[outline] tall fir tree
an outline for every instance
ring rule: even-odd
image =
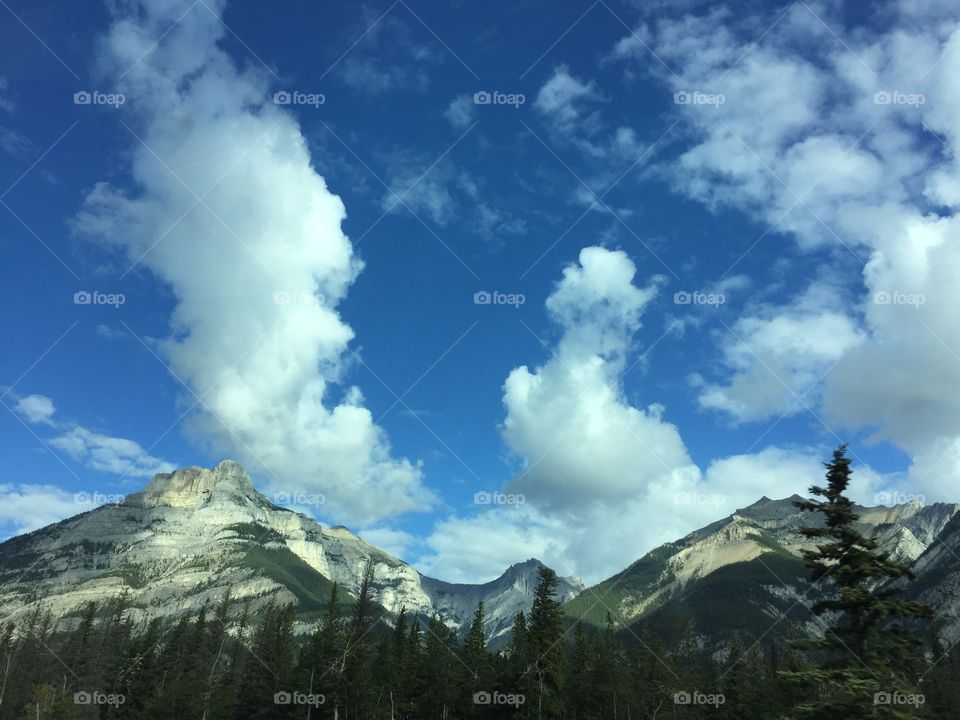
[[[525,672],[533,678],[535,687],[535,697],[531,707],[535,705],[535,715],[538,719],[558,717],[562,708],[562,694],[564,640],[563,613],[562,606],[555,596],[558,579],[553,569],[541,565],[538,571],[539,582],[534,594],[528,631],[528,649],[531,660]]]
[[[855,526],[859,517],[846,493],[853,473],[845,444],[834,450],[832,462],[826,463],[826,487],[811,486],[810,493],[825,499],[794,502],[799,509],[819,514],[824,524],[804,528],[801,532],[807,538],[822,542],[814,549],[801,551],[814,583],[819,584],[826,594],[810,608],[824,626],[824,636],[794,641],[794,647],[808,651],[817,666],[797,671],[783,671],[783,675],[795,682],[817,686],[817,692],[803,699],[783,715],[787,718],[847,719],[911,718],[910,705],[887,701],[891,698],[918,695],[913,675],[919,666],[919,641],[906,622],[932,615],[929,607],[897,597],[904,589],[896,580],[914,578],[910,569],[879,550],[875,539],[863,535]]]

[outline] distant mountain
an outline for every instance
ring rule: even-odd
[[[427,618],[436,612],[454,630],[463,634],[480,599],[485,602],[487,638],[496,645],[506,642],[515,613],[531,608],[540,562],[534,558],[511,566],[498,579],[482,584],[454,584],[422,575],[413,566],[368,543],[344,527],[324,527],[306,515],[276,505],[256,490],[242,466],[228,459],[212,469],[192,467],[157,475],[144,489],[116,505],[107,505],[0,544],[0,622],[23,617],[39,604],[60,617],[74,616],[89,601],[102,602],[123,592],[129,595],[132,619],[141,624],[155,617],[168,621],[218,602],[228,590],[236,602],[248,604],[253,612],[269,602],[295,603],[301,632],[314,626],[335,582],[345,591],[344,602],[357,592],[364,565],[370,559],[375,567],[374,596],[389,618],[405,606],[408,612]],[[814,633],[821,627],[807,608],[817,595],[800,557],[800,549],[813,546],[798,531],[818,517],[795,509],[796,496],[779,501],[766,498],[673,542],[654,549],[616,575],[588,589],[576,577],[560,578],[558,593],[569,617],[602,627],[609,614],[616,626],[636,635],[647,629],[675,642],[688,641],[706,649],[719,648],[731,632],[743,631],[755,638],[778,638],[789,632]],[[908,593],[936,608],[944,640],[952,646],[960,637],[960,505],[911,503],[892,507],[857,507],[860,531],[877,538],[882,548],[914,568],[917,576]]]
[[[409,612],[428,617],[437,611],[449,626],[463,632],[480,598],[486,602],[490,638],[502,634],[508,618],[532,602],[538,560],[513,566],[498,579],[482,585],[454,585],[420,575],[412,566],[375,547],[343,527],[324,527],[308,516],[277,506],[256,490],[240,464],[227,460],[212,469],[192,467],[156,476],[141,492],[127,496],[123,503],[104,506],[0,544],[0,621],[21,617],[40,603],[56,616],[74,615],[88,601],[102,601],[127,591],[134,621],[145,622],[156,616],[167,620],[217,602],[228,589],[236,601],[250,604],[252,610],[272,601],[295,603],[304,629],[313,623],[327,599],[334,580],[347,593],[356,593],[365,562],[372,559],[375,569],[374,599],[391,615],[405,606]],[[572,597],[584,586],[574,577],[562,581],[564,598]]]
[[[509,634],[513,619],[520,610],[529,613],[534,592],[538,582],[538,571],[542,564],[539,560],[529,559],[522,563],[515,564],[496,580],[481,585],[454,584],[423,577],[423,587],[432,600],[433,606],[444,618],[448,618],[461,627],[468,624],[479,601],[484,600],[488,637],[492,640],[500,639]],[[558,582],[557,597],[561,602],[569,601],[578,595],[585,587],[578,577],[561,577]]]
[[[799,511],[793,504],[800,496],[779,500],[763,499],[676,541],[656,548],[619,573],[584,591],[566,604],[567,615],[593,625],[603,625],[609,612],[616,626],[636,634],[643,628],[677,641],[686,639],[702,647],[719,644],[730,632],[743,631],[753,637],[781,637],[792,629],[801,634],[816,633],[821,627],[807,608],[816,598],[819,588],[812,587],[799,550],[816,545],[798,533],[820,516]],[[941,503],[924,506],[915,502],[891,507],[857,507],[859,531],[874,538],[897,560],[912,565],[919,576],[913,592],[940,609],[946,621],[945,637],[960,635],[960,505]]]

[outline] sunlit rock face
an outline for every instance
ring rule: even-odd
[[[124,592],[129,596],[133,620],[144,622],[155,617],[168,620],[218,602],[228,591],[235,602],[249,605],[253,611],[271,601],[293,603],[306,612],[324,603],[332,581],[345,593],[356,594],[366,562],[374,563],[374,598],[392,615],[405,606],[407,612],[428,616],[436,612],[456,630],[463,631],[480,599],[486,602],[490,637],[502,633],[509,618],[531,605],[538,561],[511,568],[502,578],[483,585],[454,585],[422,576],[413,566],[375,547],[342,526],[325,527],[306,515],[278,506],[256,490],[250,477],[239,463],[227,459],[213,468],[190,467],[156,475],[142,491],[127,496],[122,503],[107,505],[0,544],[0,620],[20,618],[40,604],[58,617],[76,613],[86,602],[103,602]],[[563,580],[564,600],[583,588],[578,580]],[[301,579],[299,588],[288,586],[291,574]]]

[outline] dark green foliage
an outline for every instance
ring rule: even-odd
[[[794,504],[802,510],[823,514],[824,525],[802,529],[804,536],[821,542],[815,549],[802,551],[813,582],[821,586],[824,595],[810,607],[816,618],[826,616],[823,636],[794,641],[793,647],[807,651],[816,666],[794,671],[783,671],[783,676],[813,690],[784,715],[791,718],[902,718],[915,716],[913,704],[883,701],[889,697],[919,697],[918,680],[922,666],[916,627],[906,624],[911,620],[932,616],[931,608],[898,597],[904,588],[895,581],[914,577],[908,567],[891,559],[888,553],[878,551],[876,541],[860,533],[854,525],[858,518],[846,493],[852,473],[845,446],[839,446],[826,466],[827,487],[813,486],[809,492],[826,499],[799,501]]]

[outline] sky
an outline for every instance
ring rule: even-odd
[[[430,575],[452,581],[485,581],[531,556],[592,583],[610,576],[653,548],[759,500],[808,492],[834,447],[846,441],[856,470],[851,495],[867,505],[960,500],[960,244],[960,13],[947,2],[793,3],[488,2],[262,3],[220,0],[0,1],[0,404],[0,537],[24,533],[137,491],[157,472],[236,458],[266,496],[328,524],[343,524]]]

